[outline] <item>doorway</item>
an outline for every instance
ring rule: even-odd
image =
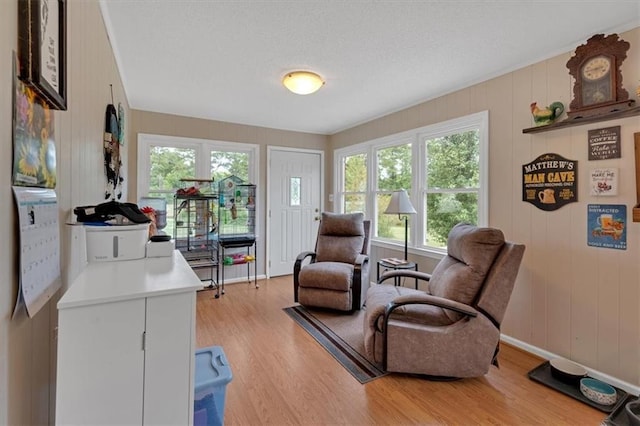
[[[267,180],[268,184],[267,241],[267,256],[266,273],[268,277],[292,274],[296,257],[303,251],[314,249],[321,212],[323,196],[323,151],[268,147],[267,158],[268,163]]]

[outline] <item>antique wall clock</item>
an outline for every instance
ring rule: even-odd
[[[622,87],[621,65],[626,57],[626,53],[630,46],[628,42],[620,39],[616,33],[605,37],[603,34],[597,34],[588,39],[586,43],[577,47],[574,54],[566,64],[570,74],[575,78],[573,93],[574,97],[570,105],[569,119],[573,119],[598,115],[629,108],[633,105],[634,100],[629,100],[628,92]]]

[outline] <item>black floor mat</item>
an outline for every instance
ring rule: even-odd
[[[626,402],[628,396],[627,392],[614,386],[613,386],[617,393],[617,399],[616,403],[608,406],[599,404],[585,397],[581,392],[578,385],[573,385],[565,383],[553,377],[551,373],[551,368],[549,362],[547,361],[532,370],[528,374],[529,378],[576,399],[601,411],[607,413],[611,413]]]

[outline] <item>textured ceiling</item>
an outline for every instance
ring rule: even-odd
[[[101,0],[102,10],[131,108],[274,128],[324,134],[330,134],[573,49],[596,33],[618,33],[640,25],[640,1],[534,1],[530,0],[478,1],[421,1],[417,0],[359,1],[331,1]],[[318,93],[305,96],[290,94],[281,84],[282,75],[295,69],[312,70],[324,77],[326,84]]]

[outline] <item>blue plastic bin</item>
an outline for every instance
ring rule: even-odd
[[[226,386],[232,379],[232,372],[223,350],[221,346],[210,346],[212,347],[203,348],[196,351],[194,402],[194,426],[222,426],[224,422],[224,412],[226,393]]]

